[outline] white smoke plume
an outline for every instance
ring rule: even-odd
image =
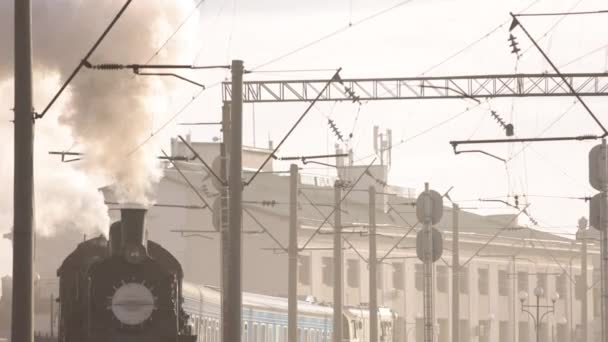
[[[180,84],[155,77],[135,77],[127,71],[99,71],[82,69],[50,112],[36,123],[36,146],[35,167],[37,227],[48,233],[67,224],[87,230],[106,230],[108,225],[107,210],[97,189],[101,185],[114,184],[120,201],[145,203],[152,200],[151,188],[161,175],[157,165],[158,145],[156,139],[141,145],[167,117],[170,95],[179,91]],[[125,2],[124,0],[33,0],[32,5],[35,109],[41,112],[60,85],[64,81]],[[145,63],[195,6],[192,0],[148,0],[133,2],[91,58],[90,63]],[[8,231],[12,222],[12,167],[13,131],[12,92],[14,11],[12,0],[0,1],[0,159],[0,184],[5,190],[0,198],[0,232]],[[197,17],[192,17],[155,59],[159,63],[191,63],[196,45]],[[58,162],[57,157],[48,157],[48,150],[72,147],[86,155],[81,162],[68,164]]]

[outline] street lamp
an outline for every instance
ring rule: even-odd
[[[536,298],[536,305],[524,304],[528,299],[529,296],[527,292],[520,290],[519,297],[521,304],[521,311],[527,313],[532,319],[534,323],[535,330],[536,336],[536,342],[540,342],[540,325],[545,317],[549,314],[555,312],[555,304],[560,298],[558,293],[554,293],[551,297],[552,305],[540,305],[540,297],[542,297],[544,293],[544,289],[540,287],[536,287],[534,290],[534,294]],[[530,312],[530,308],[536,308],[536,315],[534,315]],[[547,310],[540,316],[540,309],[543,308]]]

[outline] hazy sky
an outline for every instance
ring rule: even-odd
[[[559,11],[600,9],[603,2],[590,0],[560,1],[373,1],[338,1],[328,5],[322,2],[269,1],[254,6],[233,2],[207,1],[202,9],[202,28],[204,44],[196,61],[200,64],[212,64],[232,58],[243,58],[247,67],[253,68],[347,26],[351,22],[356,25],[261,69],[267,70],[324,69],[343,68],[342,77],[416,76],[426,71],[428,75],[454,75],[550,71],[549,66],[526,38],[520,30],[513,31],[526,52],[518,62],[508,46],[509,11],[517,12],[532,5],[527,12]],[[327,117],[331,117],[345,135],[352,132],[354,137],[349,143],[361,163],[371,161],[372,147],[372,125],[393,129],[396,145],[390,177],[391,183],[421,189],[425,180],[441,192],[454,185],[453,196],[465,207],[488,207],[483,214],[506,212],[499,204],[484,205],[471,200],[512,195],[528,196],[530,211],[544,229],[561,233],[572,232],[579,217],[587,214],[587,205],[582,201],[547,197],[582,196],[594,193],[587,180],[587,152],[597,142],[575,143],[539,143],[530,146],[506,164],[478,154],[454,156],[448,141],[461,139],[504,138],[504,133],[489,115],[490,109],[495,110],[508,122],[512,122],[519,137],[549,136],[600,133],[581,105],[573,105],[574,98],[492,100],[422,135],[418,134],[475,104],[465,100],[439,100],[370,102],[361,106],[345,103],[317,105],[285,145],[282,155],[330,153],[336,140],[327,127]],[[601,16],[524,18],[522,22],[556,63],[561,66],[590,51],[606,44],[605,18]],[[277,142],[305,108],[305,104],[245,104],[245,143],[253,144],[253,114],[256,119],[256,144],[265,147],[268,137]],[[183,121],[219,116],[218,93],[210,90],[176,121]],[[564,67],[564,71],[606,71],[608,50],[604,48],[588,57]],[[331,77],[332,70],[311,73],[293,72],[252,73],[246,79]],[[486,150],[507,159],[521,150],[522,144],[481,146]],[[595,98],[586,101],[601,119],[607,106],[605,99]],[[359,24],[360,20],[391,6],[404,3],[391,11]],[[197,129],[192,131],[196,137],[205,138],[220,134],[209,130]],[[432,68],[483,36],[480,41],[438,67]]]
[[[531,5],[529,12],[602,9],[603,2],[598,0],[471,0],[353,1],[207,0],[200,7],[199,25],[198,36],[191,41],[195,52],[185,58],[199,65],[224,64],[235,58],[243,59],[249,70],[334,32],[338,33],[246,76],[248,80],[275,78],[329,78],[337,67],[343,67],[342,77],[376,77],[430,75],[454,75],[551,71],[536,49],[529,49],[518,62],[507,43],[510,11],[517,12]],[[469,208],[485,208],[483,214],[514,212],[496,204],[484,204],[474,200],[481,198],[507,199],[507,195],[527,196],[531,212],[543,229],[558,233],[572,233],[579,217],[587,214],[587,203],[555,197],[586,196],[596,192],[587,184],[587,153],[597,142],[540,143],[529,146],[506,164],[478,154],[454,155],[448,141],[473,138],[504,138],[504,132],[489,115],[490,109],[497,111],[507,122],[512,122],[519,137],[537,137],[551,125],[545,136],[600,133],[580,104],[575,106],[571,98],[489,100],[478,108],[453,118],[475,103],[464,100],[436,100],[369,102],[360,107],[349,103],[323,103],[316,106],[286,143],[279,155],[297,155],[333,152],[336,137],[328,130],[327,117],[332,118],[345,135],[354,134],[348,145],[354,149],[355,159],[362,163],[371,162],[373,125],[393,129],[395,146],[389,183],[421,190],[425,181],[442,193],[453,185],[452,198]],[[523,23],[560,67],[585,53],[607,44],[605,17],[600,16],[524,18]],[[305,108],[306,104],[249,104],[244,107],[244,143],[253,144],[253,119],[255,115],[255,141],[258,146],[266,146],[268,138],[278,142]],[[193,121],[217,121],[220,115],[221,97],[218,87],[210,87],[158,134],[158,139],[189,131],[175,123]],[[607,71],[608,49],[602,48],[596,53],[564,67],[564,71]],[[154,122],[155,128],[161,127],[199,91],[194,87],[167,98],[171,110]],[[481,148],[507,159],[522,149],[522,144],[489,145]],[[608,101],[593,97],[586,102],[608,126]],[[229,75],[223,72],[198,72],[189,76],[211,86]],[[10,243],[0,242],[0,275],[10,270]],[[221,134],[217,129],[189,128],[195,139],[208,140]],[[531,45],[519,29],[513,31],[524,50]],[[364,23],[360,20],[398,4],[403,4]],[[475,44],[450,60],[445,59],[477,40]],[[85,51],[65,50],[77,60]],[[155,62],[174,62],[165,58],[162,50]],[[95,11],[95,1],[90,1],[86,10]],[[293,72],[302,69],[325,69],[312,72]],[[36,108],[45,107],[44,98],[36,103]],[[185,39],[183,34],[180,30],[173,39]],[[69,146],[45,146],[49,149],[62,149]],[[93,62],[146,62],[97,60]],[[173,30],[163,27],[163,37]],[[304,172],[329,172],[325,170],[312,169]],[[448,122],[433,129],[428,129],[451,118]],[[8,231],[10,227],[0,227],[0,232]]]

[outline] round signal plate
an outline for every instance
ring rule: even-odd
[[[113,295],[111,305],[111,309],[115,317],[123,324],[133,326],[141,324],[150,318],[155,308],[155,300],[153,294],[145,285],[138,283],[126,283],[118,288]]]

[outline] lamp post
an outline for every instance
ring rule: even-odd
[[[534,290],[534,294],[536,298],[536,305],[524,304],[529,297],[527,292],[523,291],[519,292],[519,297],[521,304],[521,311],[527,313],[532,319],[534,323],[536,336],[536,342],[540,342],[540,325],[545,317],[546,316],[551,313],[555,313],[555,304],[559,298],[559,293],[554,293],[551,297],[552,305],[540,305],[540,297],[542,297],[544,293],[543,288],[537,286]],[[541,307],[547,310],[541,316],[540,311]],[[532,308],[536,309],[536,316],[528,309],[532,309]]]

